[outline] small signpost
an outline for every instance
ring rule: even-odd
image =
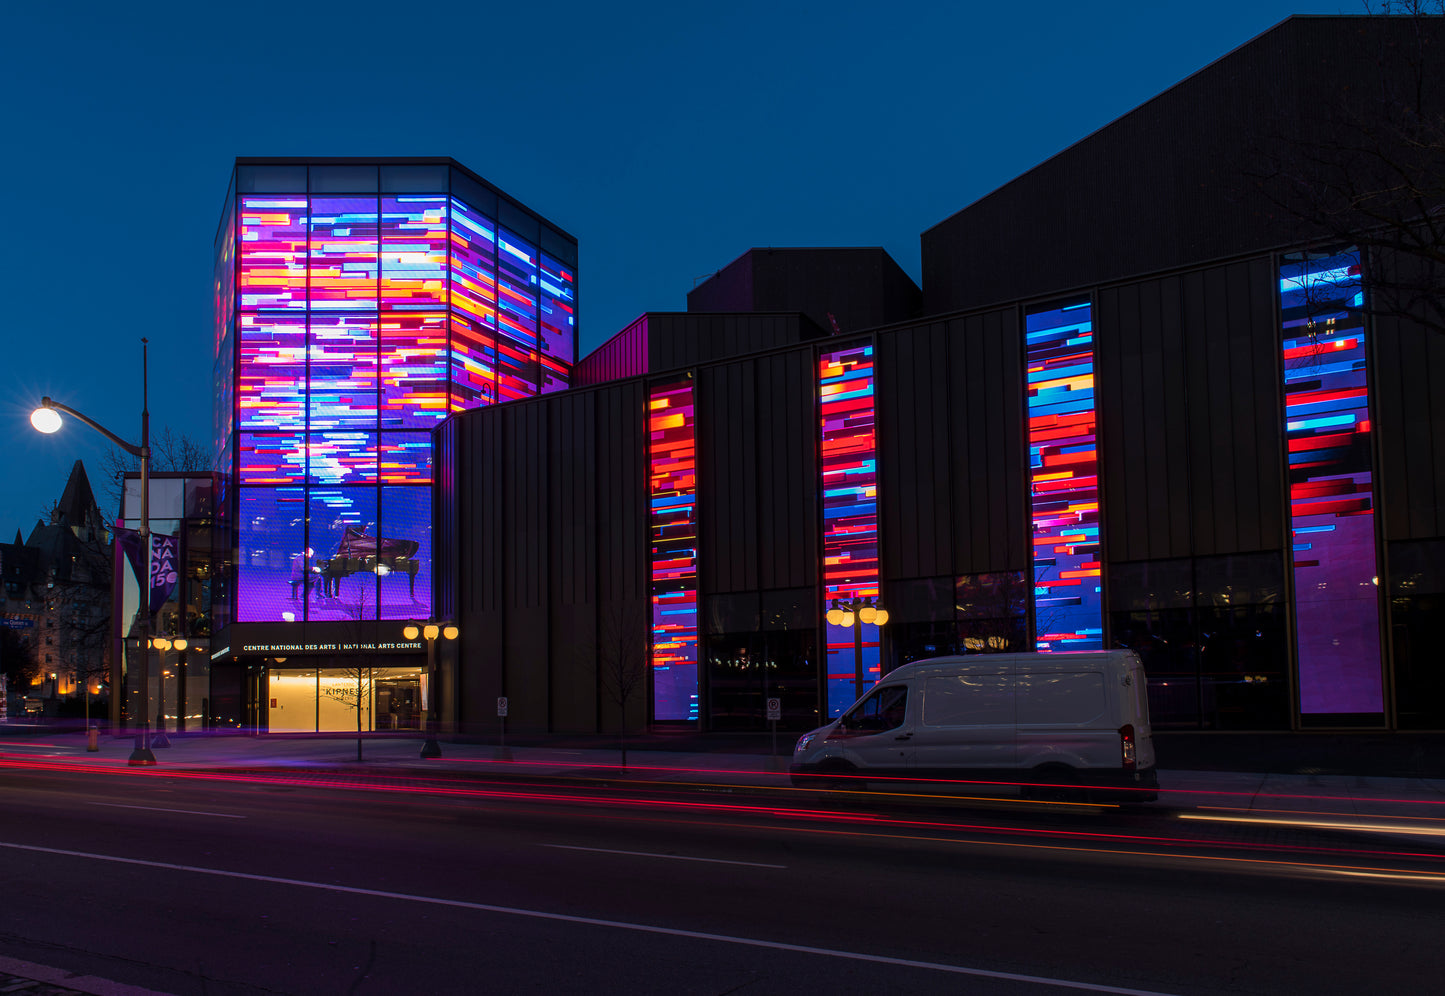
[[[500,760],[510,760],[510,756],[505,745],[505,721],[508,714],[508,698],[500,695],[497,699],[497,715],[499,719],[500,733],[499,756]]]
[[[766,718],[770,727],[772,738],[772,755],[777,756],[776,737],[776,722],[781,719],[781,699],[776,697],[766,698]]]

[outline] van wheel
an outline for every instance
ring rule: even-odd
[[[829,764],[821,769],[817,780],[820,787],[826,790],[836,791],[859,790],[864,787],[863,782],[857,778],[857,769],[852,765],[844,761],[837,761]]]
[[[1024,786],[1024,797],[1035,800],[1050,802],[1084,802],[1086,794],[1079,786],[1078,774],[1073,769],[1064,767],[1051,767],[1036,770],[1033,774],[1035,784]]]

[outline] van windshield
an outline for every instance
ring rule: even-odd
[[[879,687],[842,717],[841,724],[849,730],[874,732],[890,730],[902,726],[906,715],[907,697],[907,685]]]

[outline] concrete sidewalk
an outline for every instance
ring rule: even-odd
[[[529,744],[501,748],[494,744],[441,742],[441,758],[422,759],[420,737],[370,736],[362,740],[361,762],[357,761],[356,738],[342,735],[299,736],[187,735],[170,737],[171,747],[154,749],[157,766],[132,770],[163,775],[170,770],[274,770],[493,778],[591,779],[609,782],[657,783],[677,787],[753,787],[759,790],[819,795],[818,789],[794,789],[787,773],[787,755],[723,750],[672,750],[628,748],[627,768],[622,769],[617,746],[567,744],[551,747]],[[1236,811],[1420,821],[1437,825],[1445,841],[1445,779],[1319,774],[1161,769],[1159,806],[1174,809]],[[98,751],[89,753],[83,733],[10,736],[0,727],[0,765],[33,762],[75,767],[126,768],[134,746],[132,736],[101,736]],[[957,795],[1004,799],[1017,797],[1014,788],[967,783],[957,786]]]

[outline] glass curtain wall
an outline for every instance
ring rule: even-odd
[[[1091,303],[1077,300],[1026,312],[1026,350],[1031,536],[1034,580],[1034,632],[1037,651],[1099,649],[1103,640],[1094,354]]]
[[[1152,721],[1159,728],[1246,729],[1284,729],[1290,726],[1288,655],[1282,553],[1267,553],[1114,564],[1109,569],[1111,635],[1115,645],[1135,650],[1145,665]]]
[[[1351,250],[1342,254],[1286,256],[1280,269],[1285,404],[1300,714],[1305,725],[1381,725],[1384,711],[1371,420],[1370,413],[1367,336],[1359,252]]]
[[[451,412],[566,387],[575,355],[577,274],[570,262],[544,253],[536,238],[498,224],[498,209],[555,244],[559,237],[447,166],[346,165],[237,166],[238,185],[217,250],[217,452],[235,452],[237,562],[234,619],[238,622],[354,621],[425,618],[431,614],[431,430]],[[228,391],[235,384],[234,430]]]

